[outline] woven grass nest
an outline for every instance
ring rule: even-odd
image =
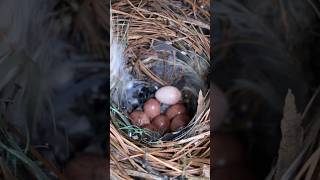
[[[210,62],[209,27],[209,1],[172,1],[163,0],[159,1],[129,0],[111,1],[111,24],[112,30],[111,34],[110,91],[111,106],[110,111],[110,175],[112,179],[172,179],[184,177],[189,179],[210,178],[210,111],[209,84],[207,80]],[[139,108],[147,98],[153,97],[155,90],[166,85],[176,86],[182,93],[183,101],[187,106],[188,112],[192,118],[186,127],[178,131],[162,135],[130,124],[129,115],[134,109]]]

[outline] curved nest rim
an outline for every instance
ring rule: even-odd
[[[110,124],[110,144],[111,156],[110,164],[111,178],[116,179],[134,179],[131,177],[138,177],[148,179],[165,179],[183,176],[188,178],[197,177],[210,178],[210,107],[209,88],[205,87],[203,93],[201,90],[197,96],[197,106],[195,115],[189,125],[178,133],[182,133],[175,140],[169,141],[160,140],[150,143],[136,141],[121,129],[111,119]],[[209,35],[202,32],[209,29],[209,1],[204,1],[202,5],[192,3],[184,5],[179,1],[166,1],[164,0],[160,2],[156,1],[120,1],[112,4],[112,10],[113,18],[123,25],[128,22],[129,26],[122,26],[121,31],[125,30],[125,41],[127,46],[125,52],[129,58],[136,59],[138,57],[154,55],[148,48],[158,37],[162,37],[162,40],[183,52],[193,51],[197,55],[206,60],[207,66],[209,65],[210,54]],[[162,79],[157,77],[151,77],[146,72],[151,69],[140,60],[135,64],[131,64],[131,70],[136,69],[137,64],[145,68],[142,72],[154,81],[160,84]],[[122,112],[116,106],[112,106],[110,113],[112,119],[120,118],[127,119],[127,114]],[[172,11],[172,7],[181,5],[180,13]],[[145,54],[134,54],[139,50],[145,52]],[[198,12],[197,16],[190,16],[190,14]]]

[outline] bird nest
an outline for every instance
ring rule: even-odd
[[[132,179],[136,178],[149,179],[166,179],[182,177],[191,178],[209,178],[210,170],[210,109],[209,86],[207,79],[210,63],[209,22],[210,24],[209,1],[167,1],[121,0],[112,2],[111,16],[112,32],[111,43],[110,84],[111,88],[110,129],[110,170],[112,179]],[[182,99],[186,105],[191,118],[187,126],[176,132],[161,134],[144,129],[131,124],[129,114],[147,99],[154,96],[155,91],[159,88],[167,85],[176,86],[182,93]]]

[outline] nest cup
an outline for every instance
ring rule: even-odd
[[[117,1],[112,3],[112,16],[113,38],[120,48],[116,48],[124,53],[116,64],[111,56],[111,107],[110,111],[111,119],[110,123],[111,177],[115,179],[126,179],[136,177],[151,179],[159,179],[182,176],[190,177],[195,176],[209,177],[210,162],[209,157],[210,130],[209,85],[206,78],[208,74],[209,62],[209,2],[203,1],[197,4],[190,4],[179,1]],[[129,114],[134,110],[142,109],[144,101],[154,96],[157,89],[167,85],[176,86],[182,93],[182,102],[187,105],[188,115],[192,118],[186,127],[176,132],[167,133],[163,135],[132,125],[129,119]],[[162,111],[167,107],[163,106]]]

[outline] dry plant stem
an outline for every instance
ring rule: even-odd
[[[317,164],[319,162],[320,156],[320,146],[311,156],[306,162],[301,169],[298,174],[295,178],[295,180],[297,180],[301,179],[303,175],[307,172],[306,178],[305,178],[306,180],[311,179]]]
[[[161,160],[160,159],[148,154],[148,157],[150,157],[150,159],[158,162],[165,166],[170,168],[180,173],[182,172],[182,171],[172,165],[170,164],[172,163],[168,163]]]
[[[178,20],[176,20],[181,18],[167,17],[167,13],[166,15],[162,15],[158,13],[155,13],[139,8],[136,10],[150,15],[162,18],[164,18],[164,20],[172,21],[180,26],[182,26],[181,28],[187,31],[189,35],[188,35],[183,31],[179,30],[179,29],[175,30],[185,36],[186,37],[178,37],[181,38],[187,38],[187,43],[191,45],[195,49],[196,49],[198,53],[199,51],[208,53],[210,49],[208,37],[204,38],[202,37],[204,36],[194,31],[194,30],[195,29],[189,30],[189,25],[184,25],[185,23]],[[132,23],[140,23],[141,27],[149,23],[154,24],[156,28],[158,24],[154,22],[153,19],[145,19],[139,15],[139,13],[136,15],[129,14],[118,10],[113,10],[112,9],[113,13],[123,15],[134,19],[130,21],[135,21]],[[168,37],[176,36],[177,33],[176,33],[171,30],[167,28],[163,29],[163,24],[162,26],[161,24],[160,29],[162,33],[165,29],[164,33],[166,34],[167,38]],[[148,32],[154,32],[156,35],[159,31],[154,31],[154,25],[153,28]],[[207,47],[203,51],[198,48],[198,47],[199,46],[202,47]],[[199,42],[202,42],[202,44],[206,44],[204,46],[200,45]],[[171,33],[165,32],[168,30],[174,33]],[[195,45],[193,44],[197,44],[198,46],[193,46]],[[131,36],[135,36],[133,33]],[[193,40],[196,39],[199,38],[199,40]],[[207,54],[207,57],[209,57],[209,54]],[[210,27],[205,27],[208,28]]]
[[[119,170],[122,174],[126,174],[120,166],[118,162],[115,157],[111,154],[110,156],[113,161],[116,165]]]
[[[165,156],[161,155],[162,156],[157,156],[157,152],[159,152],[159,147],[154,148],[157,151],[153,151],[153,146],[148,148],[147,147],[149,153],[145,154],[145,151],[134,144],[128,140],[124,139],[123,140],[119,140],[121,141],[128,146],[130,146],[132,150],[130,154],[134,154],[141,157],[141,156],[146,155],[147,159],[146,160],[154,167],[159,167],[153,169],[164,172],[167,172],[167,174],[176,175],[180,175],[183,171],[183,167],[179,165],[180,164],[174,162],[170,162],[171,157],[175,154],[180,151],[179,148],[175,148],[171,149],[163,150],[162,153],[169,153],[169,154]],[[192,171],[190,170],[186,170],[186,173],[193,174],[197,172],[200,172],[200,166],[197,167],[199,167]],[[184,142],[190,146],[190,142],[195,142],[199,139],[195,138],[191,138]],[[115,140],[115,141],[119,141],[118,137],[120,136],[114,135],[116,136],[110,136],[111,138],[111,142]],[[193,158],[190,157],[191,163],[191,165],[201,165],[196,163],[193,163]],[[190,151],[198,150],[201,148],[190,148]],[[210,162],[208,158],[206,160],[206,158],[202,160],[207,163]],[[164,158],[170,161],[165,161],[164,161],[160,159],[165,157],[169,157],[168,158]],[[111,132],[117,133],[114,128]],[[171,171],[165,168],[173,169],[175,171]],[[164,146],[168,145],[167,143],[163,143]],[[130,156],[127,156],[126,159],[130,158]],[[199,145],[203,144],[202,143],[200,141]],[[204,137],[202,136],[201,135],[197,137]],[[204,143],[204,144],[208,144],[209,143]],[[173,151],[175,153],[173,154],[172,153]],[[111,127],[111,129],[113,128],[115,127]],[[120,147],[121,149],[121,146],[117,146]],[[127,149],[129,148],[124,148]],[[126,151],[125,149],[124,152]],[[141,152],[139,153],[136,152]],[[201,161],[196,161],[199,162]]]
[[[173,155],[173,158],[176,158],[176,156],[180,155],[181,153],[185,151],[185,149],[191,147],[189,146],[193,144],[197,141],[199,140],[196,139],[190,142],[179,151]],[[176,159],[172,159],[174,160]]]
[[[303,149],[300,150],[299,153],[295,153],[294,160],[286,170],[285,174],[281,176],[281,178],[292,178],[296,180],[303,179],[310,180],[315,178],[320,175],[317,171],[317,166],[319,166],[320,152],[318,141],[319,135],[318,131],[320,126],[318,119],[319,115],[318,111],[314,111],[317,112],[313,116],[312,120],[307,124],[303,136],[304,136],[303,143]],[[286,99],[286,104],[287,108],[284,109],[284,114],[284,119],[288,119],[289,116],[293,117],[297,115],[294,109],[295,105],[293,99],[289,94]],[[307,113],[311,108],[312,104],[319,92],[319,87],[313,95],[307,105],[302,115],[303,116],[299,115],[301,120],[305,118]],[[268,179],[272,179],[272,176],[276,174],[276,171],[279,166],[279,161],[284,161],[286,160],[283,156],[279,155],[279,159],[280,159],[277,164],[270,173]],[[296,132],[295,136],[290,135],[293,139],[294,137],[297,139],[296,142],[301,142],[301,127],[300,130],[295,130]],[[284,140],[289,135],[287,131],[283,131],[286,132]],[[292,153],[292,146],[287,147]],[[279,178],[277,175],[276,179]]]
[[[309,101],[305,109],[304,110],[304,111],[302,115],[302,119],[304,119],[312,105],[315,99],[319,93],[320,92],[320,88],[319,86]]]
[[[144,172],[146,172],[146,171],[131,159],[128,159],[129,161],[133,166],[134,167],[135,167]],[[124,149],[126,153],[129,153],[129,149],[128,151],[126,144],[125,146],[124,141],[122,141],[119,135],[120,134],[117,134],[118,136],[117,140],[119,138],[120,139],[120,144],[121,144]],[[122,139],[124,140],[125,140],[127,139]],[[131,141],[130,143],[132,144]],[[114,128],[113,130],[115,130]],[[110,130],[111,132],[111,129]]]
[[[133,178],[128,175],[127,174],[127,173],[124,174],[122,173],[118,170],[111,168],[111,175],[114,175],[110,177],[116,176],[114,177],[117,177],[113,179],[117,180],[134,180]],[[124,169],[122,169],[126,172],[128,170]]]
[[[143,173],[138,171],[130,170],[129,169],[125,171],[129,174],[128,175],[135,177],[138,177],[146,179],[160,180],[164,179],[163,178],[153,175],[147,173]]]
[[[168,83],[162,80],[158,77],[150,70],[139,60],[136,62],[138,63],[141,70],[143,72],[147,75],[153,80],[163,86],[168,85]]]

